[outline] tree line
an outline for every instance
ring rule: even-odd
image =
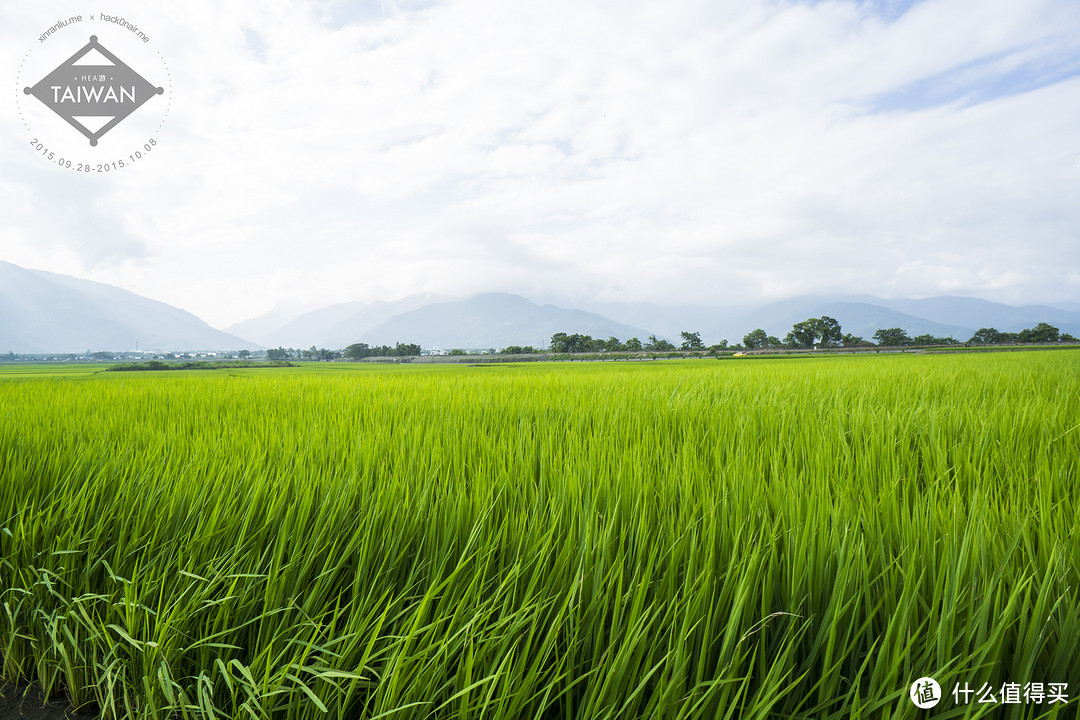
[[[421,354],[420,344],[399,342],[393,347],[385,345],[377,346],[370,346],[366,343],[356,343],[348,346],[342,351],[331,350],[312,346],[306,350],[279,347],[267,350],[267,359],[272,360],[287,360],[291,359],[317,361],[330,361],[339,359],[358,360],[370,357],[396,357],[417,356]]]
[[[1060,343],[1077,342],[1077,338],[1067,333],[1063,333],[1056,327],[1044,322],[1041,322],[1033,328],[1025,329],[1015,333],[998,331],[994,328],[982,328],[976,331],[966,343],[972,345],[1042,343]],[[904,346],[965,344],[951,337],[941,338],[926,334],[910,337],[900,327],[876,331],[874,337],[881,346]]]
[[[783,339],[768,334],[764,329],[758,328],[746,334],[741,344],[731,345],[725,339],[707,347],[702,340],[699,332],[681,331],[682,344],[677,348],[672,342],[651,335],[645,343],[635,337],[624,342],[613,336],[606,339],[593,338],[586,334],[558,332],[552,336],[548,352],[561,354],[568,353],[647,351],[714,351],[724,349],[778,349],[841,348],[846,347],[956,345],[965,343],[952,337],[938,337],[931,334],[922,334],[912,337],[902,328],[878,329],[872,337],[873,342],[849,333],[844,333],[839,322],[828,315],[796,323]],[[1014,333],[1002,332],[991,327],[977,330],[967,344],[1049,343],[1077,342],[1076,338],[1043,321],[1033,328]],[[509,346],[500,352],[508,354],[524,354],[542,352],[531,347]]]
[[[843,331],[839,321],[827,315],[796,323],[783,339],[768,334],[764,329],[758,328],[746,334],[740,344],[729,345],[726,338],[706,347],[699,332],[682,331],[680,346],[651,334],[644,342],[635,336],[623,341],[613,336],[606,339],[594,338],[587,334],[558,332],[552,335],[547,349],[530,346],[510,345],[500,350],[499,354],[533,354],[546,353],[561,354],[623,352],[665,352],[686,351],[695,352],[748,349],[785,349],[926,346],[933,345],[1039,343],[1078,342],[1076,338],[1043,321],[1032,328],[1013,333],[999,331],[994,328],[980,328],[966,343],[951,337],[937,337],[930,334],[922,334],[912,337],[902,328],[877,329],[870,341]],[[386,345],[370,346],[366,343],[354,343],[340,352],[312,346],[306,350],[279,348],[267,350],[267,359],[281,361],[293,359],[327,361],[339,359],[358,360],[373,357],[399,357],[420,356],[420,344],[398,342],[393,347]],[[450,354],[465,354],[464,350],[455,350]]]
[[[273,361],[297,360],[318,361],[330,361],[342,358],[342,352],[331,350],[324,348],[317,348],[313,345],[307,350],[279,347],[266,350],[267,359]]]
[[[876,330],[872,337],[874,343],[868,342],[861,337],[843,333],[838,321],[828,315],[797,323],[782,341],[759,328],[743,337],[743,346],[748,349],[769,348],[854,347],[879,346],[907,346],[956,345],[965,343],[952,337],[938,337],[927,333],[911,337],[904,329],[896,327]],[[1053,343],[1064,342],[1077,342],[1076,338],[1042,321],[1037,326],[1014,333],[1002,332],[992,328],[980,328],[965,344]]]
[[[651,335],[644,342],[634,336],[624,342],[613,336],[605,340],[578,333],[569,334],[561,332],[552,335],[548,351],[552,353],[623,352],[646,351],[652,352],[681,350],[697,351],[725,349],[729,346],[726,340],[722,340],[718,343],[707,347],[701,339],[699,332],[681,331],[682,344],[677,348],[671,341]]]
[[[398,357],[419,356],[421,352],[420,344],[399,342],[393,347],[385,345],[377,346],[370,346],[366,343],[355,343],[345,348],[344,355],[347,359],[358,360],[370,357]]]

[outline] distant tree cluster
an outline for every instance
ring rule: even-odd
[[[973,335],[969,342],[973,344],[1042,343],[1077,342],[1077,338],[1067,333],[1061,333],[1057,327],[1041,322],[1033,328],[1025,329],[1015,333],[1001,332],[994,328],[981,328]]]
[[[999,331],[994,328],[981,328],[973,334],[967,343],[978,345],[1024,343],[1043,343],[1076,342],[1076,338],[1066,333],[1061,333],[1059,329],[1042,321],[1034,327],[1013,333]],[[878,329],[873,336],[880,346],[917,346],[962,344],[953,337],[937,337],[930,334],[924,334],[911,337],[901,328]]]
[[[569,334],[560,332],[554,334],[551,338],[549,349],[551,353],[622,352],[651,351],[702,350],[706,349],[697,332],[680,332],[683,341],[680,349],[669,341],[652,335],[644,342],[634,336],[624,342],[613,336],[605,340],[593,338],[586,334]]]
[[[557,353],[611,352],[626,350],[625,346],[618,338],[611,336],[606,340],[592,337],[586,334],[558,332],[552,335],[549,347],[550,352]]]
[[[345,348],[344,357],[350,360],[358,360],[370,357],[396,357],[419,356],[421,352],[421,348],[418,344],[397,342],[394,348],[386,345],[372,347],[365,343],[355,343]]]
[[[837,320],[828,316],[824,316],[817,318],[811,318],[795,324],[784,340],[784,344],[789,347],[807,348],[816,347],[835,347],[840,345],[843,338],[841,326]]]
[[[736,345],[731,348],[760,349],[791,349],[872,347],[875,343],[850,333],[844,333],[838,320],[827,315],[796,323],[782,340],[760,328],[754,329],[743,337],[741,346]],[[592,337],[586,334],[558,332],[552,335],[548,352],[560,354],[638,351],[669,352],[678,350],[694,352],[707,350],[713,353],[730,348],[725,339],[706,348],[699,332],[682,331],[680,335],[683,343],[677,348],[669,341],[650,335],[645,343],[635,337],[624,342],[613,336],[605,340]],[[1057,342],[1078,342],[1075,338],[1046,323],[1041,323],[1034,328],[1016,333],[1003,333],[991,328],[984,328],[976,332],[969,344]],[[938,337],[928,333],[911,337],[903,328],[886,328],[875,331],[873,339],[878,346],[922,346],[963,344],[953,337]],[[527,354],[544,352],[533,347],[512,345],[499,351],[504,354]]]
[[[557,332],[551,336],[549,350],[554,353],[574,353],[616,351],[622,349],[619,338],[611,337],[607,340],[593,338],[586,334]]]
[[[873,345],[861,337],[843,333],[839,322],[827,315],[797,323],[782,341],[776,337],[768,335],[764,329],[758,328],[745,335],[742,344],[748,349],[835,347],[863,347]],[[993,328],[983,328],[977,331],[967,343],[972,344],[1039,343],[1078,342],[1075,338],[1046,323],[1039,323],[1036,327],[1015,333],[1000,332]],[[878,346],[889,347],[947,345],[962,344],[954,337],[939,337],[928,333],[911,337],[903,328],[886,328],[876,330],[872,338]]]
[[[842,337],[841,342],[841,346],[846,348],[859,347],[868,347],[874,344],[863,339],[863,337],[854,335],[846,332]]]
[[[895,347],[910,346],[954,345],[962,342],[952,337],[938,337],[928,333],[911,337],[901,328],[887,328],[876,330],[873,337],[879,346]]]
[[[664,339],[659,339],[654,335],[650,335],[647,341],[643,344],[642,349],[646,351],[674,351],[676,348],[672,343]]]
[[[681,331],[682,344],[678,347],[669,341],[651,334],[645,342],[633,336],[624,342],[613,336],[605,340],[595,339],[588,335],[578,334],[557,333],[552,336],[548,352],[557,353],[645,352],[674,352],[679,351],[700,352],[707,351],[714,352],[728,348],[728,342],[722,339],[716,344],[706,347],[699,332]]]
[[[337,351],[312,346],[307,350],[280,347],[267,350],[266,353],[267,359],[274,361],[280,361],[293,359],[297,360],[318,361],[329,361],[341,358],[342,354]]]
[[[864,340],[860,337],[842,333],[841,324],[835,319],[827,315],[817,318],[811,318],[795,324],[783,340],[771,335],[761,328],[754,329],[743,337],[743,346],[747,349],[837,347],[852,347],[866,344]]]
[[[743,338],[743,346],[748,349],[755,349],[778,348],[782,346],[781,342],[777,337],[768,335],[764,329],[758,328],[746,334]]]
[[[856,347],[870,345],[862,337],[843,333],[840,323],[834,318],[827,316],[811,318],[795,324],[783,340],[768,334],[764,329],[758,328],[746,334],[743,338],[743,346],[747,349],[809,348],[820,347]]]
[[[691,351],[704,349],[704,346],[701,340],[699,332],[692,332],[682,331],[680,334],[683,341],[679,349]]]

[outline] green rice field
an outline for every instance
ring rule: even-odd
[[[1080,351],[1016,353],[467,366],[323,366],[225,371],[112,373],[0,367],[0,677],[30,683],[106,718],[451,720],[1075,717],[1080,680]],[[1000,688],[1009,683],[1067,684],[1068,701],[1003,703]],[[919,710],[908,697],[914,680],[936,678],[943,696],[934,710]],[[994,687],[998,703],[957,702],[953,688]]]

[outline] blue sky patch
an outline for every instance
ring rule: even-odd
[[[1080,75],[1080,57],[1072,55],[1062,57],[1050,54],[1041,54],[1024,62],[1017,63],[1014,59],[1019,51],[1008,51],[956,67],[943,73],[920,79],[873,99],[869,108],[870,112],[877,113],[920,110],[957,103],[966,106],[979,104],[1049,86]]]

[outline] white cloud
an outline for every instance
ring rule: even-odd
[[[1021,300],[1076,299],[1076,283],[1066,276],[1078,263],[1080,111],[1080,47],[1080,7],[1070,0],[925,0],[898,17],[849,0],[822,2],[565,2],[456,0],[440,3],[241,2],[223,6],[203,0],[176,7],[116,3],[152,35],[173,75],[172,108],[152,157],[108,178],[71,178],[27,152],[12,97],[3,98],[0,187],[17,202],[0,223],[0,259],[105,280],[183,307],[221,326],[293,297],[311,302],[387,299],[418,291],[453,293],[494,290],[669,301],[717,302],[818,291],[979,294]],[[0,60],[12,68],[42,29],[78,5],[57,1],[40,8],[0,10]],[[1015,74],[1031,74],[1016,94]]]

